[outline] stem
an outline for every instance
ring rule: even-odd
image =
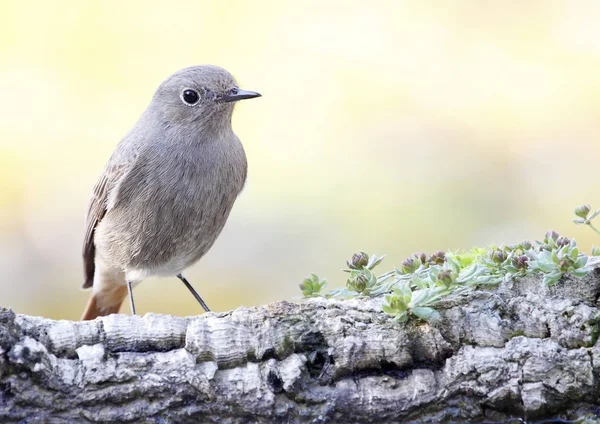
[[[594,227],[592,223],[587,223],[588,226],[594,231],[598,234],[600,235],[600,230],[598,230],[595,226]]]
[[[378,282],[383,282],[390,278],[391,276],[395,274],[395,271],[389,271],[377,277]]]

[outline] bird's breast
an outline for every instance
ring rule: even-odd
[[[162,150],[162,155],[149,155],[140,166],[137,189],[114,210],[107,214],[101,226],[98,242],[101,250],[109,256],[108,261],[125,270],[138,270],[155,275],[170,273],[174,270],[183,270],[203,256],[210,248],[220,233],[226,222],[236,198],[243,187],[246,176],[246,160],[243,149],[222,149],[214,147],[190,149],[176,153]]]

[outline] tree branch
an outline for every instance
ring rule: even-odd
[[[566,277],[553,287],[546,287],[537,276],[501,284],[497,289],[475,291],[446,299],[437,306],[443,318],[435,326],[411,320],[408,324],[395,323],[381,311],[381,299],[338,301],[317,299],[298,304],[279,302],[260,307],[186,318],[153,314],[138,316],[114,315],[88,322],[57,321],[21,315],[0,308],[0,422],[151,422],[162,423],[233,422],[341,422],[354,421],[385,422],[407,420],[421,422],[486,419],[503,420],[510,416],[540,418],[599,406],[600,351],[596,342],[599,330],[600,269],[596,268],[589,276],[581,279]]]

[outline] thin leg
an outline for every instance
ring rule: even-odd
[[[134,303],[132,290],[131,281],[127,281],[127,285],[129,294],[129,296],[131,311],[132,315],[136,315],[135,307]]]
[[[182,274],[178,274],[177,276],[185,285],[190,291],[195,298],[200,304],[206,312],[210,312],[210,310],[206,304],[191,285]]]

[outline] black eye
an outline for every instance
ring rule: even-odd
[[[189,105],[193,105],[197,103],[199,100],[199,95],[197,91],[191,89],[187,89],[183,91],[182,96],[183,101]]]
[[[238,94],[239,90],[237,87],[234,87],[234,88],[230,90],[230,94],[234,95],[237,94]]]

